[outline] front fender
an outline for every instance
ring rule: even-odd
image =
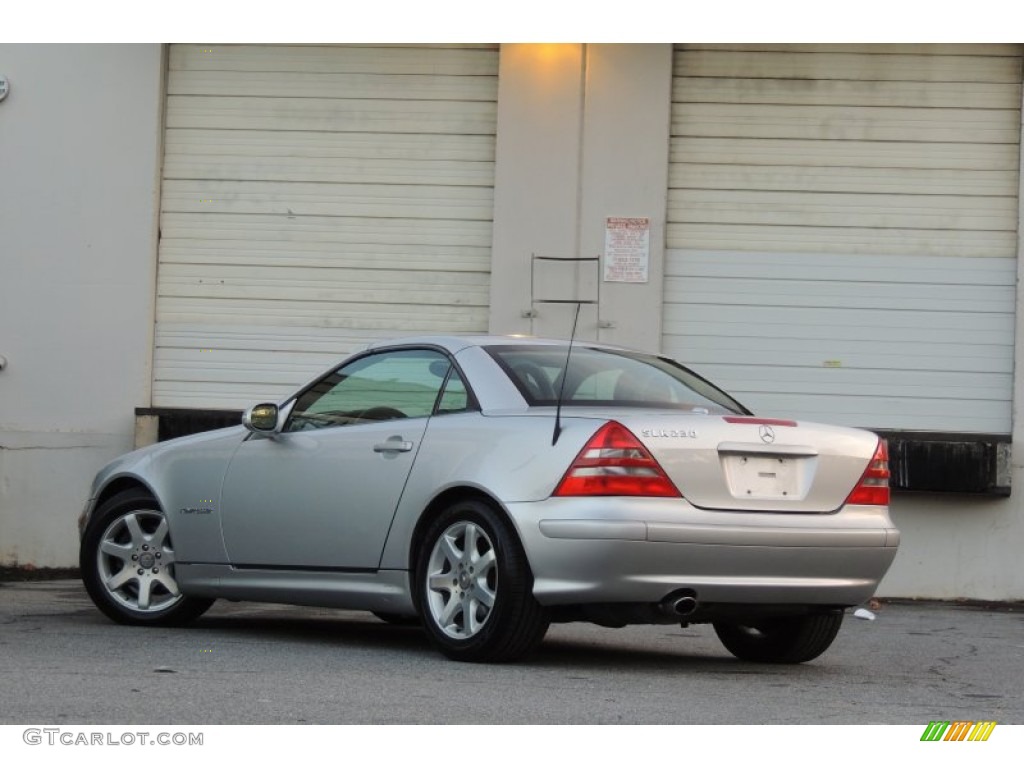
[[[132,452],[111,462],[96,475],[82,522],[82,531],[101,503],[119,488],[134,484],[147,488],[166,514],[177,561],[183,563],[228,563],[221,528],[221,489],[226,471],[232,457],[249,432],[242,427],[231,427],[172,440]]]

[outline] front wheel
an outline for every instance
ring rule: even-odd
[[[100,507],[89,524],[81,543],[80,568],[86,590],[97,607],[110,618],[120,623],[142,625],[175,625],[188,622],[205,612],[214,601],[189,597],[181,592],[175,578],[175,555],[165,514],[151,497],[140,491],[127,491],[111,498]]]
[[[826,651],[834,640],[842,624],[843,616],[841,610],[804,616],[768,619],[749,624],[717,622],[712,626],[723,645],[737,658],[750,662],[795,664],[812,660]]]
[[[416,572],[416,595],[425,628],[434,645],[448,657],[459,661],[494,662],[515,660],[530,652],[542,641],[549,624],[547,612],[533,598],[533,578],[520,543],[514,531],[502,515],[489,504],[480,500],[466,499],[449,506],[429,524],[420,543]]]

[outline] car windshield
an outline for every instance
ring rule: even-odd
[[[663,408],[710,414],[749,413],[744,407],[724,392],[674,361],[652,355],[621,350],[590,347],[580,344],[573,346],[562,394],[562,405],[619,406]],[[566,371],[567,347],[546,345],[492,345],[484,348],[504,370],[531,406],[556,404]]]

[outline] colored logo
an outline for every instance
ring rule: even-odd
[[[930,721],[921,737],[920,741],[987,741],[997,724],[995,721]]]

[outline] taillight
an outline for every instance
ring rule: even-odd
[[[862,477],[847,500],[846,504],[867,505],[888,505],[890,500],[888,452],[886,440],[880,439],[875,452]]]
[[[554,492],[554,496],[632,496],[681,497],[680,493],[644,445],[626,427],[612,420],[602,426],[590,439],[571,464]]]

